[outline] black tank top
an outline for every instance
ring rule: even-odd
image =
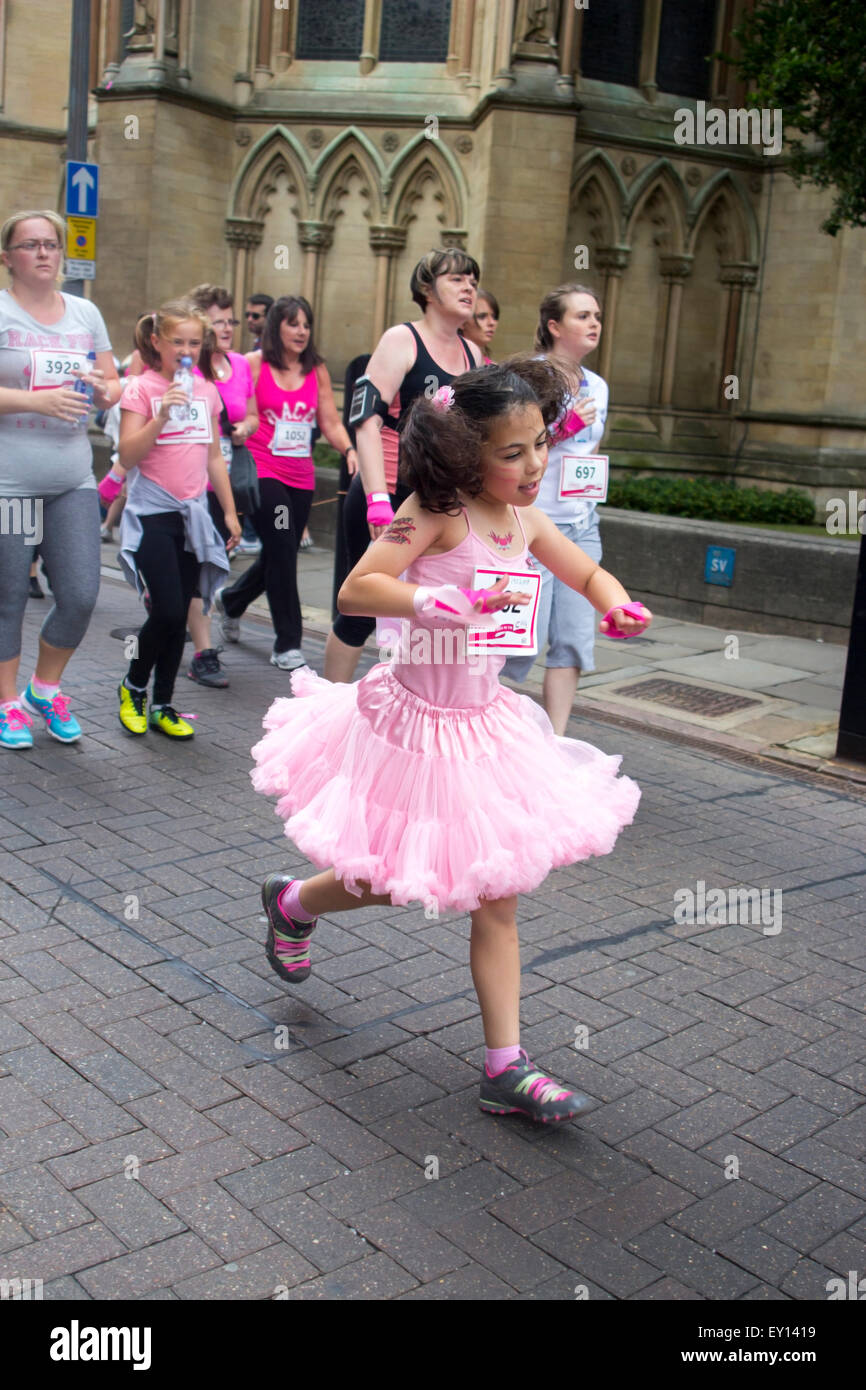
[[[437,384],[433,391],[451,383],[459,373],[449,373],[433,360],[419,334],[411,323],[405,323],[415,338],[417,346],[416,359],[404,378],[399,389],[401,412],[395,426],[398,431],[403,427],[410,407],[417,398],[426,393],[434,380]],[[467,370],[475,370],[475,364],[465,339],[458,333],[458,337],[467,360]]]

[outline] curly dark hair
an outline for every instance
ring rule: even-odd
[[[459,492],[473,498],[481,493],[485,482],[479,454],[494,421],[515,410],[537,405],[548,431],[566,410],[571,388],[566,377],[550,360],[520,353],[499,364],[468,371],[453,379],[454,404],[445,412],[423,395],[412,404],[400,437],[400,479],[416,492],[424,508],[435,513],[456,514],[460,509]]]

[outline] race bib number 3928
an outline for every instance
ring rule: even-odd
[[[54,349],[32,349],[31,357],[30,390],[40,390],[73,385],[78,373],[88,371],[89,365],[86,352],[77,352]]]

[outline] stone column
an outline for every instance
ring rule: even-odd
[[[654,102],[657,91],[656,75],[662,7],[663,0],[644,0],[644,7],[638,80],[641,91],[647,101]]]
[[[108,0],[105,24],[105,63],[102,81],[105,86],[113,83],[120,69],[121,59],[121,0]]]
[[[278,13],[276,51],[274,65],[277,73],[281,73],[287,70],[293,59],[293,38],[295,15],[295,6],[290,1],[289,5]]]
[[[256,89],[265,85],[273,75],[271,59],[274,6],[273,0],[260,0],[259,6],[258,37],[256,57],[255,82]]]
[[[458,78],[468,81],[471,74],[473,37],[475,18],[476,0],[463,0],[462,23],[458,53]]]
[[[599,248],[595,254],[595,261],[604,277],[603,330],[601,337],[599,364],[599,374],[609,383],[610,377],[616,315],[618,303],[620,280],[628,265],[630,257],[630,248],[618,245]]]
[[[665,409],[671,408],[683,288],[686,279],[690,275],[694,258],[690,255],[678,254],[660,254],[661,275],[667,286],[667,298],[662,369],[658,403]]]
[[[513,43],[514,27],[515,0],[498,0],[496,11],[497,23],[496,44],[494,64],[493,86],[505,90],[514,84],[515,78],[511,68],[511,56]]]
[[[396,257],[405,248],[408,229],[394,225],[380,224],[370,226],[369,237],[370,247],[376,260],[376,287],[372,341],[377,343],[388,326],[387,317],[393,284],[393,274]]]
[[[362,75],[368,75],[377,65],[379,53],[379,42],[381,27],[381,0],[366,0],[365,5],[362,45],[359,67]]]
[[[180,0],[180,10],[178,20],[178,81],[182,87],[189,88],[191,81],[191,72],[188,65],[190,60],[191,42],[190,34],[191,30],[191,8],[192,0]]]
[[[264,226],[263,222],[245,218],[226,218],[225,231],[226,240],[232,249],[232,264],[230,282],[234,301],[236,317],[242,317],[247,295],[254,292],[249,282],[252,254],[263,240]]]
[[[318,221],[299,221],[297,225],[300,244],[304,252],[303,295],[311,305],[315,316],[319,317],[321,281],[321,265],[322,259],[332,245],[334,230],[331,224]]]
[[[758,265],[746,262],[728,262],[721,265],[719,280],[728,290],[725,337],[719,393],[720,407],[724,409],[733,409],[733,401],[726,398],[724,392],[725,378],[736,374],[743,291],[754,287],[757,282]]]
[[[573,94],[576,59],[577,12],[572,4],[567,3],[564,8],[559,38],[559,59],[560,75],[557,81],[557,89],[564,95]]]

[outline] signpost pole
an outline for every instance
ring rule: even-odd
[[[88,90],[90,51],[91,0],[73,0],[68,109],[67,160],[87,161],[88,121]],[[84,295],[84,279],[67,279],[64,284],[65,292],[80,296]]]
[[[866,764],[866,532],[861,536],[858,568],[838,732],[836,757]]]

